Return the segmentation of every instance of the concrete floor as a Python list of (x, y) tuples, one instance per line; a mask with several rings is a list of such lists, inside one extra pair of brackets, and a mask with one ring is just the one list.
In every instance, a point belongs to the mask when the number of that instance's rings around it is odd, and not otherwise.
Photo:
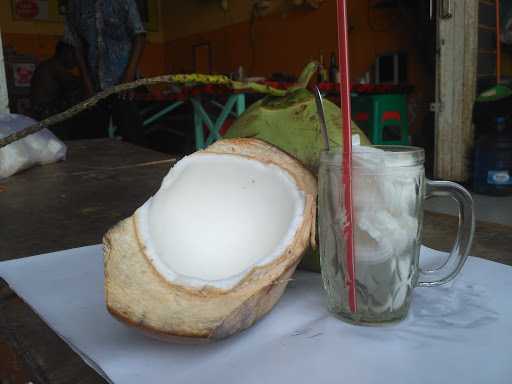
[[(473, 194), (476, 220), (488, 222), (508, 225), (512, 226), (512, 196), (500, 197)], [(449, 198), (436, 198), (427, 200), (425, 204), (425, 209), (433, 212), (444, 213), (457, 216), (456, 203)]]

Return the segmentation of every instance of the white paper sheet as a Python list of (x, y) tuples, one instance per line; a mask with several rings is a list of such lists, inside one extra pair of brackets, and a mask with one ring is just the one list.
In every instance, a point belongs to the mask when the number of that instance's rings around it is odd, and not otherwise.
[[(446, 286), (434, 288), (416, 288), (409, 318), (399, 324), (381, 327), (365, 327), (346, 324), (330, 315), (326, 310), (320, 276), (312, 273), (298, 272), (275, 309), (253, 327), (239, 335), (214, 344), (197, 346), (168, 344), (148, 338), (114, 320), (106, 311), (103, 299), (103, 265), (100, 245), (70, 250), (0, 263), (0, 274), (21, 297), (90, 365), (111, 382), (120, 383), (251, 383), (380, 383), (497, 383), (510, 384), (512, 379), (512, 267), (470, 257), (459, 279)], [(429, 264), (443, 253), (435, 254), (424, 248), (423, 256), (430, 256)]]

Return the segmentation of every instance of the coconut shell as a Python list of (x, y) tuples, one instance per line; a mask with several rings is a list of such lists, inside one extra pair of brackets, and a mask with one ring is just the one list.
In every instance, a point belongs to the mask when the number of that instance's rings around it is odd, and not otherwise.
[(276, 165), (287, 171), (305, 195), (305, 205), (304, 218), (291, 243), (283, 254), (267, 265), (253, 268), (236, 286), (227, 290), (207, 286), (200, 289), (177, 285), (164, 278), (154, 267), (145, 253), (145, 247), (141, 240), (134, 215), (122, 221), (106, 233), (104, 240), (105, 286), (106, 304), (110, 313), (118, 319), (151, 335), (173, 341), (188, 342), (201, 342), (224, 338), (247, 328), (271, 310), (281, 296), (302, 255), (315, 238), (316, 198), (317, 189), (315, 177), (296, 160), (278, 149), (257, 139), (234, 139), (219, 141), (197, 154), (232, 154)]

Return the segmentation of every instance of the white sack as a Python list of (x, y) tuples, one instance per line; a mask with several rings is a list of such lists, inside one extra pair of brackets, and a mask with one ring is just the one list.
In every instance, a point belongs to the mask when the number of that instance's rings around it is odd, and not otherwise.
[[(12, 143), (0, 149), (0, 179), (6, 178), (16, 173), (31, 167), (35, 165), (52, 163), (65, 159), (67, 149), (66, 145), (55, 136), (49, 129), (44, 129)], [(35, 123), (36, 121), (26, 116), (14, 114), (0, 113), (0, 139)]]

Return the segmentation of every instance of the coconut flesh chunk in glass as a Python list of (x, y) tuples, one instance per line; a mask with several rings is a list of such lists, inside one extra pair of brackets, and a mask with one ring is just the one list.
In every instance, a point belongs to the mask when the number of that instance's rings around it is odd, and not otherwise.
[(134, 215), (115, 226), (105, 235), (105, 284), (107, 307), (115, 317), (154, 335), (172, 339), (199, 341), (225, 337), (248, 327), (270, 310), (280, 297), (301, 256), (315, 237), (316, 180), (298, 161), (274, 147), (256, 139), (235, 139), (221, 141), (178, 162), (164, 179), (158, 192), (136, 211)]

